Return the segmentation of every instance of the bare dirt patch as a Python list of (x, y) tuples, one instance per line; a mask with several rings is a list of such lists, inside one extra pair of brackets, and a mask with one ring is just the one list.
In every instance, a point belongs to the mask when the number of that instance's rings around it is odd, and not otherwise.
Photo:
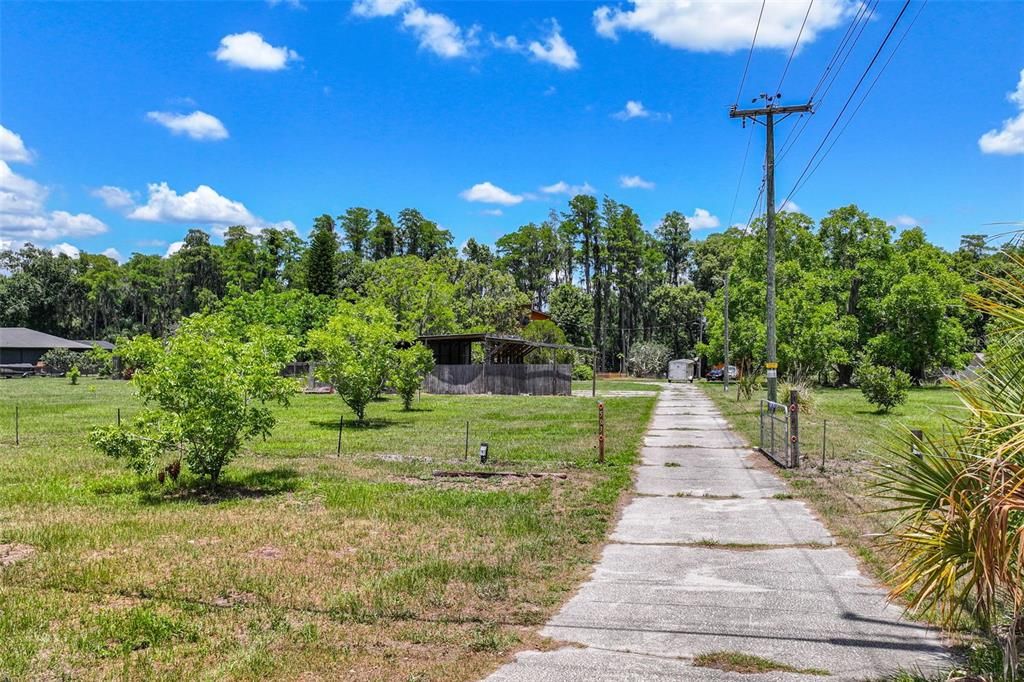
[(26, 559), (35, 553), (35, 548), (29, 545), (17, 543), (0, 543), (0, 569), (12, 565), (17, 562)]

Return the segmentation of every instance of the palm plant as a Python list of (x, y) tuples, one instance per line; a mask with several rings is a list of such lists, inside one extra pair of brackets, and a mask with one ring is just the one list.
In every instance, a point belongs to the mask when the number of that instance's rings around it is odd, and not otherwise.
[[(895, 553), (892, 596), (906, 596), (914, 609), (933, 609), (948, 626), (967, 613), (997, 638), (1002, 649), (1006, 677), (1016, 679), (1024, 643), (1024, 284), (1013, 276), (989, 277), (990, 297), (968, 295), (968, 304), (989, 316), (993, 321), (985, 367), (973, 380), (951, 382), (965, 408), (964, 417), (954, 420), (954, 436), (940, 441), (906, 436), (903, 446), (879, 472), (876, 494), (891, 501), (890, 510), (902, 513), (888, 536)], [(1017, 266), (1024, 266), (1024, 260), (1011, 256)]]

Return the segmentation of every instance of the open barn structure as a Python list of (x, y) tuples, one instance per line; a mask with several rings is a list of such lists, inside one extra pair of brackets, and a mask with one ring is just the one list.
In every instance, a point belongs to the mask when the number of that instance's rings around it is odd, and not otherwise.
[[(594, 357), (595, 349), (529, 340), (520, 337), (490, 333), (469, 333), (420, 336), (419, 341), (429, 348), (434, 355), (435, 367), (425, 379), (423, 388), (427, 393), (444, 394), (572, 395), (572, 364), (558, 361), (558, 351), (573, 351)], [(592, 383), (592, 393), (596, 393), (596, 384)], [(549, 356), (538, 361), (543, 354)], [(545, 354), (538, 351), (555, 351)]]

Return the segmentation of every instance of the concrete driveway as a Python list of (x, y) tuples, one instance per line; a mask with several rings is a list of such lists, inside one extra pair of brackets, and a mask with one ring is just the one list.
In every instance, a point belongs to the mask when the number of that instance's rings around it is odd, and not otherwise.
[(802, 670), (828, 671), (832, 679), (877, 679), (899, 669), (930, 672), (952, 664), (935, 631), (906, 619), (901, 609), (886, 602), (885, 591), (864, 575), (850, 555), (840, 547), (802, 501), (775, 497), (787, 488), (772, 472), (754, 466), (751, 451), (728, 427), (710, 400), (695, 385), (670, 385), (661, 394), (637, 470), (636, 495), (622, 515), (589, 581), (540, 632), (568, 645), (552, 652), (525, 651), (486, 679), (492, 682), (671, 680), (821, 680), (808, 674), (780, 673), (739, 674), (692, 666), (693, 657), (712, 652), (743, 652)]

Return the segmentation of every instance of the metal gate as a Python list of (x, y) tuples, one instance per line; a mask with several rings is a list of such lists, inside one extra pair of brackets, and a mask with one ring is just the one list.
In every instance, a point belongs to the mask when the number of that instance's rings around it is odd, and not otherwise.
[(760, 450), (783, 467), (792, 468), (799, 464), (795, 462), (796, 448), (792, 447), (790, 435), (790, 418), (788, 405), (763, 399), (760, 402), (759, 425), (760, 438), (759, 445)]

